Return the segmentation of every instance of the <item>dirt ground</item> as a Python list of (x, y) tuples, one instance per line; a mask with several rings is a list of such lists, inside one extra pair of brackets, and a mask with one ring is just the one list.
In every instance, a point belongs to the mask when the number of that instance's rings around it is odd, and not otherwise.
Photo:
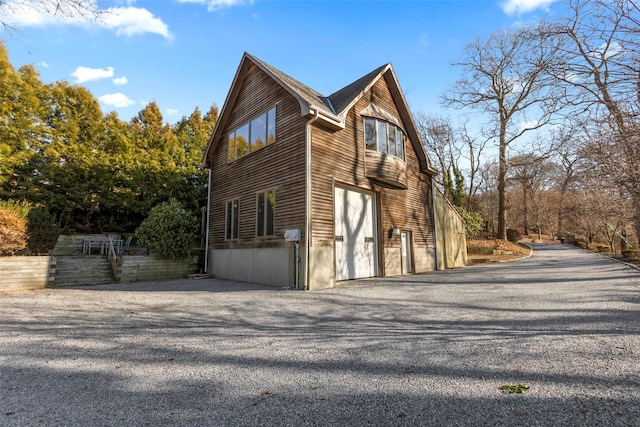
[(467, 249), (469, 261), (471, 263), (501, 262), (528, 256), (530, 252), (529, 248), (523, 245), (501, 240), (485, 239), (467, 239)]

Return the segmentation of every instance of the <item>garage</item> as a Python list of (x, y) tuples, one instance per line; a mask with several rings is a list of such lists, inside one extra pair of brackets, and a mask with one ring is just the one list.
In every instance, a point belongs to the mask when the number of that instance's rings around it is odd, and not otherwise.
[(376, 230), (375, 197), (374, 193), (354, 190), (336, 186), (334, 196), (335, 234), (336, 281), (356, 279), (377, 276), (377, 241)]

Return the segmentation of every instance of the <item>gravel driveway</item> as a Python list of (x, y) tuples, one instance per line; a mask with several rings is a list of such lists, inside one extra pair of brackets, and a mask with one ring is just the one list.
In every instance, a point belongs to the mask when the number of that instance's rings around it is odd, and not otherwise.
[[(83, 287), (0, 293), (0, 426), (50, 425), (63, 426), (178, 426), (475, 425), (640, 425), (640, 271), (567, 245), (534, 245), (534, 256), (524, 260), (399, 278), (356, 281), (330, 290), (305, 292), (209, 279)], [(529, 392), (514, 395), (498, 389), (500, 385), (529, 384)]]

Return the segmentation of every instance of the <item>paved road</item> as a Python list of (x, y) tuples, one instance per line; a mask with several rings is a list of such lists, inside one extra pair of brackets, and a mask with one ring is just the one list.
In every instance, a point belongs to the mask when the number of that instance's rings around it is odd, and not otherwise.
[[(179, 281), (6, 293), (0, 295), (0, 426), (194, 425), (588, 425), (640, 425), (640, 272), (624, 265), (568, 246), (535, 245), (534, 256), (524, 260), (392, 279), (359, 281), (331, 290), (303, 292), (214, 280)], [(498, 389), (500, 385), (521, 383), (531, 386), (526, 394), (509, 394)]]

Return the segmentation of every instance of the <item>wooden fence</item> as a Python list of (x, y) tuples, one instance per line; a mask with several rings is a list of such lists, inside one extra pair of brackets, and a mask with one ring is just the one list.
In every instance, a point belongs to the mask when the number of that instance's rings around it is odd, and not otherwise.
[(0, 290), (16, 290), (39, 289), (44, 288), (53, 284), (55, 276), (55, 271), (56, 257), (50, 256), (12, 256), (10, 257), (0, 257)]

